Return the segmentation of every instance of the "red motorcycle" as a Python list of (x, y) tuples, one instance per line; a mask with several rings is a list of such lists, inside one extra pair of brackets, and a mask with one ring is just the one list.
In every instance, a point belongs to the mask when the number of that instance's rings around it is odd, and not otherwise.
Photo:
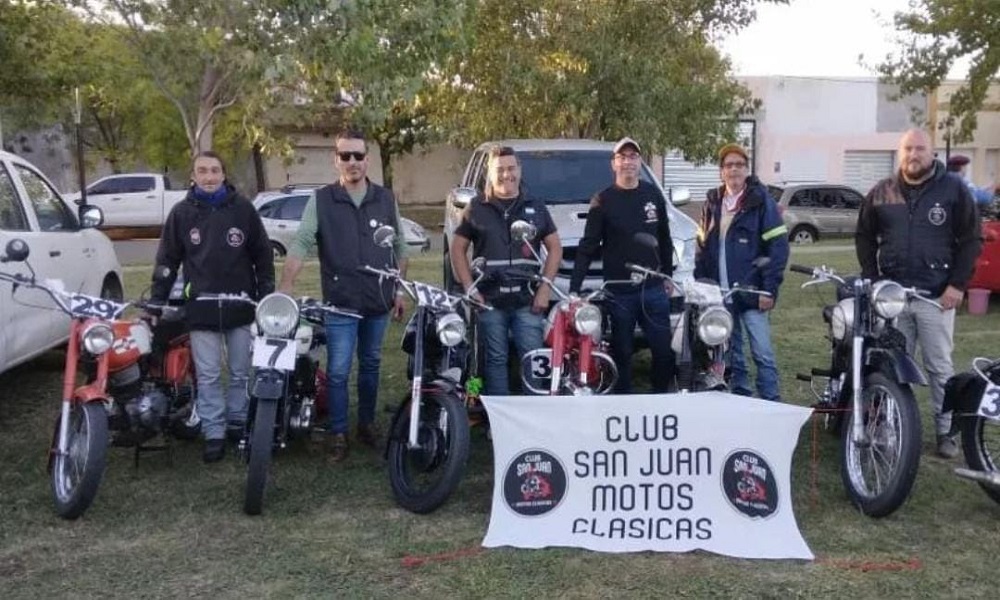
[[(631, 282), (606, 282), (598, 289), (582, 297), (564, 293), (549, 279), (540, 274), (531, 274), (530, 278), (548, 285), (559, 298), (547, 317), (544, 342), (546, 347), (527, 352), (521, 359), (521, 376), (524, 387), (534, 394), (567, 395), (606, 394), (612, 390), (618, 378), (617, 366), (610, 354), (608, 343), (603, 339), (603, 315), (595, 302), (605, 297), (606, 285)], [(521, 240), (535, 254), (530, 242), (536, 235), (535, 226), (520, 219), (511, 225), (511, 238)], [(539, 263), (545, 262), (536, 254)]]
[[(78, 518), (93, 502), (104, 473), (109, 444), (136, 448), (136, 456), (147, 447), (143, 444), (162, 432), (188, 436), (197, 432), (197, 416), (193, 409), (193, 376), (187, 336), (183, 333), (173, 336), (143, 319), (127, 320), (121, 318), (128, 304), (66, 291), (60, 281), (38, 280), (27, 259), (30, 250), (24, 240), (16, 239), (8, 243), (0, 262), (25, 262), (31, 276), (0, 272), (0, 281), (7, 281), (17, 288), (37, 289), (47, 294), (59, 309), (71, 318), (63, 380), (62, 405), (50, 448), (48, 469), (57, 513), (68, 520)], [(77, 384), (82, 374), (86, 383)], [(154, 355), (155, 344), (162, 345)]]

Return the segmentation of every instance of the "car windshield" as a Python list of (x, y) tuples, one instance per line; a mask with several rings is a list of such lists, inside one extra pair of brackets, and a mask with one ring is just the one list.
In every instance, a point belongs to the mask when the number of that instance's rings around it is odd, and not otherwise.
[[(522, 186), (528, 195), (539, 198), (548, 204), (588, 203), (592, 196), (613, 183), (614, 177), (611, 167), (611, 154), (606, 151), (589, 151), (568, 150), (564, 151), (519, 151), (517, 155), (522, 167)], [(639, 179), (654, 184), (654, 180), (647, 166), (643, 164)]]

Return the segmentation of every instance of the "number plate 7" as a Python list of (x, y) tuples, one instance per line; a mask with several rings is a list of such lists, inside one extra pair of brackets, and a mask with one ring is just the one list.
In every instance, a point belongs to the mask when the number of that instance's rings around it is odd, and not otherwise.
[(1000, 387), (990, 382), (989, 381), (982, 396), (977, 414), (983, 417), (994, 420), (1000, 420)]
[(293, 371), (295, 367), (295, 362), (297, 345), (296, 340), (261, 337), (256, 337), (253, 342), (252, 365), (256, 368), (265, 368), (286, 371)]

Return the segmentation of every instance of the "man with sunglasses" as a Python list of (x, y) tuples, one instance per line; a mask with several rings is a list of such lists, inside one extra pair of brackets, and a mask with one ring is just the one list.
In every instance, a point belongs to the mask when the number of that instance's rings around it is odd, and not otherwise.
[[(378, 444), (378, 437), (374, 426), (382, 343), (390, 313), (397, 320), (401, 319), (405, 307), (401, 292), (395, 293), (393, 284), (360, 271), (359, 267), (368, 265), (379, 268), (398, 267), (403, 276), (407, 272), (406, 246), (400, 223), (398, 205), (391, 191), (367, 179), (367, 144), (363, 134), (354, 129), (346, 129), (335, 137), (334, 163), (339, 173), (339, 182), (318, 189), (306, 205), (296, 237), (289, 249), (278, 289), (290, 294), (305, 257), (313, 247), (318, 247), (323, 298), (325, 302), (361, 313), (361, 320), (333, 314), (326, 317), (328, 403), (330, 418), (328, 443), (331, 463), (341, 463), (348, 456), (348, 381), (356, 346), (359, 364), (357, 382), (358, 408), (357, 441), (374, 449)], [(378, 247), (373, 240), (374, 230), (383, 225), (393, 226), (397, 233), (393, 248)]]
[[(735, 394), (753, 396), (743, 348), (744, 330), (749, 338), (752, 356), (757, 368), (757, 392), (761, 398), (780, 402), (779, 378), (771, 340), (769, 315), (774, 306), (789, 255), (788, 232), (776, 204), (765, 187), (750, 171), (748, 152), (738, 144), (725, 144), (718, 153), (722, 185), (708, 191), (702, 211), (698, 234), (695, 277), (718, 281), (724, 290), (736, 284), (770, 292), (770, 296), (734, 294), (728, 307), (733, 316), (734, 323), (727, 363), (731, 374), (731, 389)], [(765, 256), (770, 258), (769, 262), (760, 269), (753, 266), (754, 260)]]

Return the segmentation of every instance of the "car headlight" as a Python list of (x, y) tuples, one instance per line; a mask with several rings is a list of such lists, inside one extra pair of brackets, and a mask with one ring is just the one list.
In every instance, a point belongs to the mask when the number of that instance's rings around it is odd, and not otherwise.
[(114, 335), (110, 325), (103, 322), (96, 322), (87, 326), (82, 333), (82, 343), (85, 350), (89, 353), (96, 356), (103, 354), (111, 349), (114, 339)]
[(592, 304), (581, 304), (576, 310), (574, 316), (574, 326), (578, 333), (582, 335), (593, 336), (601, 332), (602, 319), (600, 309), (596, 306)]
[(733, 328), (733, 320), (732, 316), (726, 308), (718, 306), (708, 308), (701, 312), (698, 320), (697, 329), (699, 338), (708, 346), (717, 346), (726, 342), (731, 335)]
[(443, 315), (438, 318), (436, 325), (436, 329), (439, 340), (445, 347), (451, 347), (460, 343), (465, 339), (466, 331), (466, 326), (465, 321), (457, 314), (452, 312)]
[(299, 321), (299, 313), (298, 306), (294, 299), (284, 293), (271, 293), (258, 303), (255, 319), (262, 335), (270, 337), (289, 337), (297, 328)]
[(845, 298), (839, 302), (833, 309), (831, 317), (831, 334), (834, 340), (839, 341), (843, 341), (848, 334), (853, 329), (854, 313), (854, 298)]
[(885, 280), (874, 283), (872, 294), (875, 312), (880, 316), (889, 320), (896, 318), (902, 312), (906, 305), (906, 294), (902, 286), (895, 282), (887, 280)]

